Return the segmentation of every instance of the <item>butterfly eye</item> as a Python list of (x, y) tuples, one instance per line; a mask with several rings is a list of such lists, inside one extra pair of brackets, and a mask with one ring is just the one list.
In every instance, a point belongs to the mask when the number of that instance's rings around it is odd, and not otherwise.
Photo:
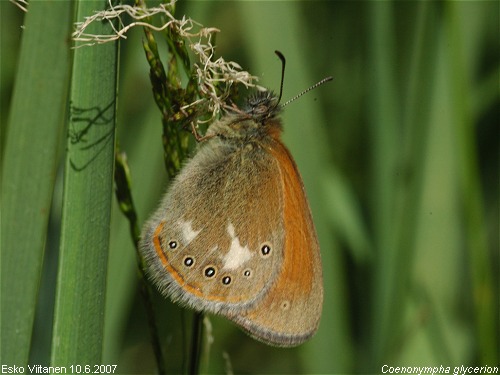
[(271, 247), (268, 245), (266, 244), (261, 247), (261, 252), (264, 257), (267, 257), (271, 252)]
[(225, 285), (229, 285), (231, 282), (231, 278), (230, 276), (226, 276), (222, 278), (222, 283)]
[(214, 267), (210, 266), (206, 268), (205, 267), (204, 274), (207, 278), (211, 278), (215, 276), (216, 274), (216, 269)]
[(176, 249), (178, 245), (177, 241), (172, 240), (172, 242), (171, 240), (168, 244), (169, 248), (173, 250), (174, 249)]
[(188, 256), (186, 256), (183, 261), (183, 262), (185, 266), (189, 267), (193, 266), (195, 262), (193, 258)]

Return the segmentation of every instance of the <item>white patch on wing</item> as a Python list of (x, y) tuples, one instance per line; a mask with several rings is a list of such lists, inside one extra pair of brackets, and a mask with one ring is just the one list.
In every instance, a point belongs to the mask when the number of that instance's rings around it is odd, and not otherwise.
[(242, 246), (238, 238), (235, 234), (235, 229), (231, 222), (228, 225), (227, 232), (231, 237), (232, 241), (228, 253), (223, 257), (224, 264), (223, 268), (226, 269), (232, 270), (240, 267), (253, 256), (247, 246)]
[(192, 227), (192, 221), (179, 221), (178, 224), (180, 225), (182, 232), (183, 237), (187, 245), (188, 244), (201, 232), (201, 229), (197, 231), (194, 231)]

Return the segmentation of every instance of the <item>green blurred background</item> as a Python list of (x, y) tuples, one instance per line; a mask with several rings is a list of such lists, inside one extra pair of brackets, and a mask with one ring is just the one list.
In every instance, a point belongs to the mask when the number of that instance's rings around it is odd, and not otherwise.
[[(495, 1), (179, 1), (176, 13), (221, 30), (217, 37), (217, 53), (261, 78), (259, 84), (278, 91), (281, 65), (273, 51), (278, 49), (288, 58), (283, 98), (288, 99), (329, 74), (335, 79), (287, 106), (283, 116), (285, 130), (283, 138), (295, 158), (305, 183), (321, 245), (325, 290), (324, 310), (320, 329), (311, 341), (295, 349), (277, 349), (255, 342), (225, 320), (214, 316), (206, 317), (206, 336), (213, 340), (201, 359), (204, 373), (380, 373), (382, 366), (452, 366), (499, 365), (499, 90), (500, 56), (499, 3)], [(160, 115), (153, 101), (140, 29), (135, 29), (121, 43), (117, 139), (131, 166), (133, 195), (141, 224), (152, 212), (167, 184), (163, 161)], [(155, 367), (144, 310), (139, 297), (134, 251), (126, 220), (115, 205), (112, 214), (103, 353), (103, 363), (118, 364), (119, 373), (154, 373)], [(55, 187), (29, 363), (49, 365), (62, 193), (62, 169)], [(5, 134), (17, 62), (24, 14), (9, 2), (1, 0), (1, 125)], [(154, 302), (169, 373), (183, 372), (192, 314), (155, 294)]]

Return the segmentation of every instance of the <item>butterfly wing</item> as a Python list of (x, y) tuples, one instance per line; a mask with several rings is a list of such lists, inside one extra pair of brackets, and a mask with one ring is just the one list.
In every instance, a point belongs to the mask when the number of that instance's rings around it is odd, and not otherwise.
[(142, 235), (141, 250), (150, 276), (163, 293), (193, 308), (232, 316), (257, 304), (271, 287), (281, 268), (284, 245), (284, 231), (282, 217), (283, 203), (281, 182), (275, 176), (277, 164), (269, 153), (258, 147), (233, 147), (215, 138), (208, 141), (186, 165), (172, 184), (157, 211), (146, 225)]

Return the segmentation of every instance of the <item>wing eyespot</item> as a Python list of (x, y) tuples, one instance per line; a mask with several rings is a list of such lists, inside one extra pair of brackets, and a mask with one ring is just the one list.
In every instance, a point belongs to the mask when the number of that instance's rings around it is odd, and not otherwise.
[(284, 311), (286, 311), (290, 309), (290, 305), (291, 305), (290, 301), (286, 300), (281, 303), (281, 309)]
[(183, 260), (183, 264), (187, 267), (189, 268), (193, 266), (195, 263), (195, 259), (193, 257), (189, 256), (185, 256)]
[(270, 244), (266, 243), (261, 246), (261, 251), (260, 253), (262, 257), (266, 258), (270, 256), (272, 252), (272, 248)]
[(226, 286), (230, 285), (230, 284), (232, 280), (230, 276), (227, 275), (222, 278), (222, 284)]
[(204, 269), (203, 273), (205, 277), (205, 278), (210, 279), (216, 276), (217, 272), (216, 268), (212, 266), (209, 266)]

